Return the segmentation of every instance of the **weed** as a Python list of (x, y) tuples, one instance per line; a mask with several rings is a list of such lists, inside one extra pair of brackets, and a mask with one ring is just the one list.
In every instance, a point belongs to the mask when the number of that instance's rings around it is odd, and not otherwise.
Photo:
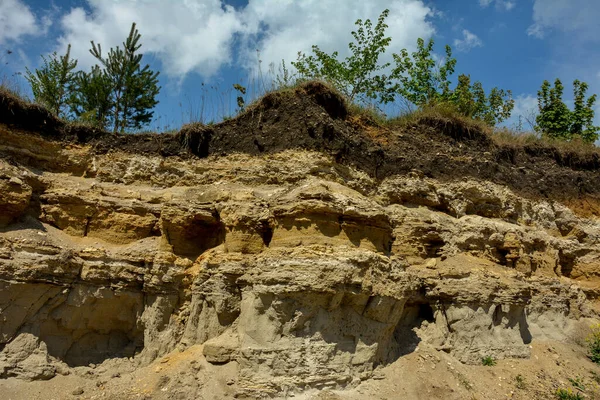
[(574, 392), (570, 389), (561, 389), (563, 388), (556, 390), (556, 398), (560, 400), (584, 400), (584, 399), (578, 392), (576, 393), (572, 393)]
[(578, 377), (574, 379), (572, 378), (568, 378), (569, 381), (573, 387), (578, 389), (582, 391), (585, 391), (585, 386), (583, 382), (581, 377), (578, 376)]
[(520, 133), (506, 128), (495, 129), (491, 135), (492, 139), (496, 145), (501, 146), (515, 147), (534, 146), (553, 148), (564, 154), (571, 153), (575, 153), (582, 156), (594, 156), (599, 154), (598, 148), (594, 145), (577, 138), (568, 141), (550, 138), (546, 136), (540, 136), (533, 132), (524, 132)]
[(487, 356), (482, 358), (482, 364), (485, 366), (491, 366), (489, 367), (496, 365), (496, 362), (494, 358), (490, 356)]
[(460, 373), (458, 373), (457, 376), (458, 379), (460, 384), (468, 390), (472, 390), (473, 387), (471, 383), (466, 377), (466, 376)]
[(600, 384), (600, 374), (599, 374), (594, 371), (590, 371), (590, 374), (593, 380), (598, 384)]
[(600, 364), (600, 324), (596, 324), (591, 326), (591, 332), (586, 339), (588, 345), (588, 349), (590, 353), (589, 357), (595, 364)]
[(525, 378), (520, 374), (519, 374), (515, 377), (516, 387), (517, 389), (521, 389), (521, 390), (525, 389), (527, 385), (526, 386)]

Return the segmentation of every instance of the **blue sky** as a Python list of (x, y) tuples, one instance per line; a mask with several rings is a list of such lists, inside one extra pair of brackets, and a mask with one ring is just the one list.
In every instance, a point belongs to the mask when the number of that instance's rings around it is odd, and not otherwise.
[[(393, 39), (387, 57), (403, 48), (414, 49), (417, 37), (435, 38), (437, 51), (442, 55), (443, 45), (450, 44), (458, 61), (457, 73), (469, 73), (473, 79), (482, 81), (486, 89), (496, 86), (511, 90), (518, 103), (509, 125), (515, 123), (519, 114), (528, 115), (536, 108), (536, 93), (543, 80), (561, 78), (566, 87), (565, 100), (571, 97), (571, 82), (576, 78), (590, 83), (590, 93), (600, 93), (600, 36), (597, 31), (600, 14), (600, 0), (344, 0), (187, 0), (0, 0), (0, 79), (10, 79), (27, 92), (27, 83), (15, 73), (39, 66), (41, 55), (54, 51), (63, 52), (70, 43), (82, 69), (88, 68), (95, 62), (88, 52), (91, 40), (101, 43), (104, 49), (121, 44), (135, 20), (142, 35), (144, 60), (161, 73), (160, 78), (162, 88), (152, 128), (162, 130), (175, 128), (193, 119), (211, 120), (236, 111), (232, 85), (239, 82), (248, 87), (252, 96), (269, 84), (269, 64), (278, 66), (281, 60), (294, 61), (298, 51), (308, 51), (313, 43), (328, 51), (338, 50), (344, 56), (355, 20), (359, 18), (375, 20), (384, 8), (391, 9), (388, 33)], [(263, 79), (258, 73), (258, 53)]]

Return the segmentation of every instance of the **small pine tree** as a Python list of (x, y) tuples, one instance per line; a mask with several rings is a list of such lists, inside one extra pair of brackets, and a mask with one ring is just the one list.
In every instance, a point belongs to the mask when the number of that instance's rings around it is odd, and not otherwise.
[(110, 82), (111, 92), (111, 116), (114, 132), (123, 132), (129, 128), (138, 129), (151, 121), (153, 114), (151, 110), (158, 102), (156, 98), (160, 90), (158, 83), (159, 72), (153, 72), (149, 65), (141, 66), (142, 54), (137, 53), (141, 46), (138, 41), (141, 37), (133, 22), (128, 38), (123, 44), (123, 48), (111, 48), (106, 58), (102, 56), (101, 45), (91, 42), (92, 46), (90, 53), (99, 60), (104, 69), (102, 73), (106, 80)]
[(78, 72), (75, 78), (74, 89), (69, 100), (71, 111), (77, 118), (83, 122), (89, 123), (103, 130), (107, 128), (111, 112), (113, 106), (112, 99), (112, 90), (110, 78), (107, 75), (100, 67), (95, 65), (89, 73), (82, 71)]
[(69, 43), (65, 56), (58, 56), (56, 52), (52, 53), (49, 57), (42, 56), (43, 64), (41, 68), (37, 69), (33, 72), (26, 68), (26, 78), (31, 86), (35, 101), (45, 106), (54, 114), (60, 117), (65, 117), (65, 115), (72, 86), (75, 80), (75, 72), (73, 72), (77, 65), (77, 61), (70, 58), (71, 45)]

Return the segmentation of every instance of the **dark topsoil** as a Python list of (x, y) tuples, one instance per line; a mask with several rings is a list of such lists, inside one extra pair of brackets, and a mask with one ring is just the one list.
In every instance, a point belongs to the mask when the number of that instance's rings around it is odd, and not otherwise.
[(524, 196), (574, 202), (585, 199), (593, 214), (600, 215), (600, 162), (598, 152), (570, 152), (540, 143), (525, 145), (498, 145), (484, 132), (475, 126), (467, 126), (459, 121), (440, 118), (423, 118), (408, 126), (393, 129), (370, 127), (368, 121), (350, 117), (346, 104), (340, 95), (318, 82), (310, 82), (296, 88), (268, 94), (251, 106), (240, 116), (213, 126), (194, 124), (185, 126), (177, 134), (113, 134), (85, 126), (69, 124), (57, 119), (41, 107), (23, 102), (6, 93), (0, 92), (0, 123), (41, 135), (52, 140), (91, 144), (95, 152), (102, 153), (118, 150), (144, 154), (159, 154), (163, 156), (204, 157), (239, 152), (251, 154), (272, 153), (292, 148), (299, 148), (322, 151), (333, 155), (338, 162), (356, 167), (378, 178), (382, 178), (415, 170), (426, 176), (443, 180), (461, 179), (470, 177), (487, 180), (507, 186)]

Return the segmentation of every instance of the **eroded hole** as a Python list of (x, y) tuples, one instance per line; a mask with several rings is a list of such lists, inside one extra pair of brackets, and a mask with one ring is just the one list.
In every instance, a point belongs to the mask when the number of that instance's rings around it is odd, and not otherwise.
[(225, 227), (221, 222), (217, 221), (213, 222), (192, 218), (184, 224), (169, 224), (166, 228), (166, 235), (170, 244), (173, 248), (173, 252), (179, 256), (195, 259), (207, 250), (216, 247), (224, 242), (226, 232)]
[(424, 245), (425, 254), (427, 258), (436, 258), (442, 256), (442, 248), (445, 246), (445, 242), (440, 238), (434, 238), (425, 242)]
[(270, 244), (273, 236), (273, 228), (267, 223), (262, 223), (260, 227), (260, 231), (259, 232), (265, 246), (265, 247), (269, 247)]
[(567, 254), (562, 251), (559, 251), (559, 262), (561, 275), (567, 277), (571, 277), (572, 271), (574, 267), (575, 261), (575, 256), (570, 254)]
[(394, 332), (395, 351), (395, 355), (394, 359), (413, 352), (419, 344), (421, 340), (417, 334), (416, 330), (422, 327), (423, 323), (433, 323), (435, 320), (434, 311), (430, 304), (426, 303), (420, 303), (416, 304), (408, 304), (404, 307), (404, 311)]

